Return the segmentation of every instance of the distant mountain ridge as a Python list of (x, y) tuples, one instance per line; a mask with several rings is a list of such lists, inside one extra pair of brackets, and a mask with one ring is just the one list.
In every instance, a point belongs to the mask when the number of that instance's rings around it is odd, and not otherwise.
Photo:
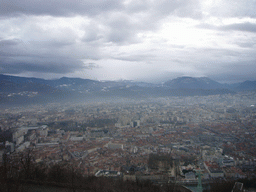
[(179, 77), (175, 79), (165, 82), (164, 85), (169, 87), (173, 89), (210, 89), (221, 89), (225, 88), (224, 85), (221, 84), (206, 77), (198, 77), (200, 78), (189, 77), (185, 76), (187, 77)]
[(249, 91), (256, 90), (256, 81), (247, 81), (249, 80), (240, 83), (228, 84), (222, 84), (210, 79), (211, 78), (205, 77), (199, 77), (197, 78), (193, 77), (189, 77), (185, 76), (183, 77), (179, 77), (172, 80), (169, 80), (163, 84), (171, 89), (202, 89), (206, 90), (223, 89), (228, 89), (234, 91)]
[(20, 77), (0, 74), (0, 104), (17, 103), (44, 102), (51, 102), (69, 100), (69, 101), (74, 100), (95, 99), (100, 98), (111, 98), (111, 99), (123, 97), (128, 98), (144, 98), (151, 97), (174, 96), (183, 96), (206, 95), (233, 93), (237, 91), (247, 91), (256, 90), (256, 81), (247, 81), (240, 83), (228, 85), (219, 83), (206, 77), (201, 77), (197, 78), (193, 77), (180, 77), (167, 81), (162, 84), (156, 84), (124, 80), (126, 81), (99, 81), (87, 79), (63, 77), (59, 79), (49, 80), (34, 78)]
[(235, 88), (238, 90), (242, 90), (240, 91), (245, 90), (255, 90), (256, 88), (256, 81), (244, 81), (246, 82), (239, 83), (237, 87)]

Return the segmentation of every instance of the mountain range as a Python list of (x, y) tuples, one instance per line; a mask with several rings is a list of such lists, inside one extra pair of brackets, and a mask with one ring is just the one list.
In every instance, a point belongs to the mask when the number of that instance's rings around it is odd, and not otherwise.
[(4, 104), (8, 105), (11, 104), (15, 105), (19, 104), (40, 103), (62, 101), (81, 101), (102, 98), (100, 99), (133, 98), (162, 97), (163, 96), (183, 96), (206, 95), (218, 94), (233, 93), (240, 91), (249, 91), (256, 90), (256, 81), (249, 81), (233, 84), (222, 84), (210, 79), (206, 77), (201, 77), (197, 78), (193, 77), (181, 77), (167, 81), (161, 84), (155, 84), (142, 82), (128, 81), (129, 80), (121, 81), (99, 81), (87, 79), (62, 77), (61, 79), (48, 80), (37, 78), (20, 77), (0, 74), (0, 104)]

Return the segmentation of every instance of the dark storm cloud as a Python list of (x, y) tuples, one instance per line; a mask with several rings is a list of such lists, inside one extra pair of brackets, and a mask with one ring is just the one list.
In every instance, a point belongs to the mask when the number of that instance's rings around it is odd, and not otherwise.
[(220, 27), (220, 29), (225, 30), (235, 30), (240, 31), (251, 32), (256, 33), (256, 25), (255, 23), (251, 23), (247, 22), (245, 23), (239, 23), (228, 25), (226, 25), (222, 27)]
[(10, 40), (0, 40), (0, 47), (5, 47), (10, 46), (17, 45), (21, 42), (17, 39), (14, 39)]
[(56, 40), (54, 39), (50, 41), (41, 41), (41, 42), (39, 41), (29, 42), (34, 45), (32, 46), (37, 46), (42, 48), (44, 47), (49, 49), (58, 48), (63, 48), (67, 46), (71, 46), (75, 44), (73, 41), (61, 40)]
[(251, 41), (253, 42), (237, 42), (236, 44), (241, 47), (244, 48), (253, 48), (254, 46), (255, 44), (256, 46), (256, 41)]
[(18, 74), (24, 72), (29, 72), (50, 73), (54, 73), (63, 74), (73, 72), (79, 69), (83, 68), (83, 63), (80, 61), (73, 59), (67, 58), (63, 58), (57, 57), (59, 58), (28, 57), (0, 57), (0, 73)]
[(80, 14), (83, 15), (93, 15), (100, 14), (103, 12), (122, 8), (122, 3), (118, 0), (99, 0), (95, 1), (87, 0), (73, 0), (75, 1), (67, 0), (25, 0), (0, 0), (0, 16), (18, 16), (23, 14), (32, 15), (41, 15), (64, 16), (68, 16)]
[(216, 59), (227, 56), (234, 57), (239, 56), (240, 52), (238, 51), (227, 49), (221, 48), (223, 49), (219, 48), (206, 48), (202, 49), (196, 50), (196, 52), (200, 50), (200, 53), (203, 55), (208, 55), (212, 58)]
[(6, 57), (18, 56), (22, 56), (23, 55), (23, 51), (17, 50), (16, 51), (14, 50), (15, 48), (20, 46), (22, 43), (22, 41), (18, 39), (9, 39), (7, 40), (0, 40), (0, 56), (1, 58)]
[(73, 0), (75, 1), (67, 0), (29, 0), (0, 0), (0, 15), (5, 16), (18, 16), (22, 14), (29, 15), (43, 15), (62, 16), (83, 15), (87, 15), (89, 16), (101, 14), (105, 12), (117, 10), (120, 11), (126, 11), (130, 13), (134, 13), (151, 11), (155, 11), (162, 15), (168, 15), (176, 10), (185, 8), (187, 10), (182, 12), (187, 15), (193, 12), (195, 7), (198, 7), (198, 0), (174, 0), (170, 1), (162, 0), (155, 1), (137, 0), (133, 0), (126, 4), (126, 2), (122, 0), (99, 0), (95, 1), (89, 0)]
[(237, 23), (226, 25), (219, 26), (203, 23), (196, 26), (198, 28), (211, 30), (228, 31), (238, 31), (249, 32), (256, 33), (256, 24), (254, 23), (247, 22), (243, 23)]
[[(63, 74), (76, 71), (76, 70), (80, 70), (84, 68), (83, 62), (77, 59), (59, 54), (57, 50), (55, 50), (56, 46), (60, 46), (59, 43), (53, 43), (52, 41), (50, 45), (36, 45), (38, 44), (33, 45), (28, 43), (24, 43), (24, 42), (18, 39), (12, 39), (8, 40), (0, 40), (0, 73), (18, 74), (24, 72), (29, 72), (52, 73), (63, 73)], [(45, 50), (43, 46), (47, 46), (47, 53)]]

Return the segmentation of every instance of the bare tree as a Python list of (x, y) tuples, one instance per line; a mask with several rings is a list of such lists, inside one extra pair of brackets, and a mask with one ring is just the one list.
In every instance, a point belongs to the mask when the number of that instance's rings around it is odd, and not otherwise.
[(22, 170), (24, 174), (24, 179), (31, 179), (31, 174), (33, 166), (33, 162), (32, 151), (30, 148), (26, 153), (22, 153), (20, 156), (19, 163), (21, 164)]

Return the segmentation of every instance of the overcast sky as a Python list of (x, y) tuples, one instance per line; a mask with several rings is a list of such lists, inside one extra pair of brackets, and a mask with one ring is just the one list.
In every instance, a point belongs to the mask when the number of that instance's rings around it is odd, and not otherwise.
[(182, 76), (189, 76), (196, 77), (207, 76), (217, 81), (230, 83), (256, 79), (256, 0), (0, 0), (0, 73), (23, 76), (38, 77), (50, 79), (62, 77), (62, 76), (101, 80), (129, 80), (153, 82), (161, 82)]

